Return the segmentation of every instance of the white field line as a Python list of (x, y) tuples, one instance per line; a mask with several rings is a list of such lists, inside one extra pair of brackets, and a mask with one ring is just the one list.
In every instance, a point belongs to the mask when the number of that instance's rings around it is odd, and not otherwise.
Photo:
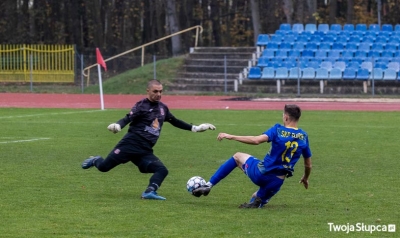
[(0, 117), (0, 119), (4, 119), (21, 118), (30, 117), (41, 116), (58, 115), (74, 114), (79, 113), (89, 113), (96, 112), (100, 112), (103, 110), (91, 110), (89, 111), (77, 111), (69, 112), (51, 113), (33, 114), (24, 115), (12, 116), (6, 116)]
[[(52, 138), (34, 138), (32, 139), (20, 140), (16, 140), (4, 141), (0, 142), (0, 144), (16, 143), (30, 142), (34, 141), (43, 140), (48, 140)], [(8, 137), (0, 137), (0, 139), (6, 138), (10, 138)]]

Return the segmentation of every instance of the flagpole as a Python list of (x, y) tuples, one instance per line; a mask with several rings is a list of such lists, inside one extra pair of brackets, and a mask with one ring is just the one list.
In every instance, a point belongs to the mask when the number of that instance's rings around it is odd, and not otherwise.
[(98, 71), (99, 82), (100, 98), (101, 106), (101, 110), (104, 110), (104, 105), (103, 94), (102, 81), (101, 68), (100, 64), (97, 65)]

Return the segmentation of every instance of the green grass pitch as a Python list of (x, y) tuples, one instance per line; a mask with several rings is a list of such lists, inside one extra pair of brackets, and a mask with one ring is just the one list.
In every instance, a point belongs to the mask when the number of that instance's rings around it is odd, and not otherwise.
[(237, 208), (240, 203), (247, 202), (256, 188), (238, 169), (234, 171), (211, 191), (208, 197), (195, 198), (186, 191), (186, 182), (191, 176), (199, 175), (207, 180), (221, 164), (237, 151), (250, 153), (261, 159), (269, 149), (269, 144), (253, 146), (225, 140), (221, 142), (215, 140), (219, 131), (242, 135), (258, 135), (276, 123), (281, 123), (282, 111), (188, 110), (171, 110), (175, 116), (193, 124), (208, 122), (217, 126), (217, 130), (198, 133), (180, 130), (166, 123), (155, 149), (155, 153), (167, 166), (170, 173), (159, 190), (159, 194), (166, 197), (167, 201), (155, 201), (141, 200), (140, 196), (148, 182), (150, 174), (141, 174), (133, 164), (129, 163), (119, 166), (107, 173), (102, 173), (93, 168), (86, 170), (81, 169), (81, 162), (90, 155), (106, 156), (127, 130), (115, 135), (107, 131), (106, 127), (124, 116), (127, 110), (23, 109), (0, 109), (1, 128), (0, 143), (1, 156), (0, 177), (0, 215), (1, 219), (0, 232), (2, 237), (194, 237), (346, 237), (394, 237), (399, 233), (381, 232), (330, 232), (328, 223), (342, 225), (362, 223), (375, 226), (393, 224), (400, 226), (399, 171), (400, 167), (398, 129), (400, 112), (356, 112), (304, 111), (299, 126), (308, 132), (313, 154), (313, 169), (310, 179), (310, 186), (307, 191), (298, 182), (303, 173), (302, 159), (296, 164), (294, 176), (286, 180), (280, 192), (262, 209), (241, 210)]

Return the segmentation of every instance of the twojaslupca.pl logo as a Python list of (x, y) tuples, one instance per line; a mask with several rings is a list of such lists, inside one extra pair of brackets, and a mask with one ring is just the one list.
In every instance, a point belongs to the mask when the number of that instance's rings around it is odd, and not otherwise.
[(328, 222), (329, 231), (332, 232), (344, 232), (348, 234), (348, 233), (355, 232), (367, 232), (373, 234), (371, 233), (378, 232), (396, 232), (396, 225), (394, 224), (370, 224), (360, 223), (352, 224), (348, 223), (344, 224), (337, 224), (330, 222)]

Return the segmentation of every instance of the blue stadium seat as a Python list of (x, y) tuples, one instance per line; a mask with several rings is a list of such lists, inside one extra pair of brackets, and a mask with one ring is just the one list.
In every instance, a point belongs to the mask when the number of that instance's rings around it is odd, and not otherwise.
[(329, 51), (325, 50), (318, 50), (315, 52), (315, 56), (313, 56), (317, 59), (321, 60), (325, 60), (327, 57), (327, 52)]
[(320, 32), (324, 32), (325, 33), (329, 31), (329, 24), (319, 24), (318, 27), (318, 31)]
[(266, 49), (262, 51), (262, 55), (261, 57), (267, 58), (271, 58), (275, 57), (275, 53), (276, 49), (267, 49), (269, 48)]
[(332, 67), (332, 62), (328, 61), (324, 61), (320, 63), (320, 68), (324, 68), (328, 70), (329, 71), (331, 70), (333, 66)]
[(345, 50), (342, 52), (341, 59), (350, 60), (354, 57), (354, 52), (350, 50)]
[(398, 44), (388, 43), (385, 45), (385, 50), (395, 51), (398, 50)]
[(275, 59), (269, 62), (271, 63), (267, 66), (270, 67), (272, 67), (276, 69), (277, 68), (282, 67), (282, 60), (278, 59)]
[(306, 42), (305, 49), (307, 50), (311, 50), (315, 52), (316, 50), (317, 52), (318, 47), (317, 43), (312, 42), (308, 42), (307, 44)]
[(369, 43), (370, 45), (370, 46), (375, 42), (375, 38), (367, 36), (366, 36), (362, 39), (362, 43)]
[(353, 32), (355, 29), (354, 25), (352, 24), (345, 24), (343, 27), (343, 31), (349, 32)]
[(380, 30), (380, 25), (378, 24), (370, 24), (368, 30), (371, 31), (379, 32), (381, 29)]
[(342, 26), (339, 24), (331, 24), (330, 29), (331, 32), (338, 32), (342, 31)]
[(335, 42), (338, 43), (346, 44), (349, 38), (347, 35), (340, 35), (336, 37)]
[(379, 36), (375, 38), (375, 43), (379, 43), (386, 44), (388, 39), (387, 37), (383, 36)]
[(346, 68), (352, 68), (356, 69), (360, 68), (360, 63), (359, 63), (355, 61), (352, 61), (347, 64), (349, 65), (346, 65)]
[(342, 71), (344, 71), (346, 67), (346, 63), (343, 61), (337, 61), (333, 64), (333, 68), (337, 68), (341, 70)]
[(294, 25), (293, 23), (292, 30), (292, 31), (300, 33), (304, 31), (304, 25), (300, 23), (295, 23)]
[(337, 59), (339, 59), (341, 55), (342, 50), (330, 50), (332, 51), (328, 51), (328, 58)]
[(372, 62), (365, 61), (361, 63), (360, 68), (366, 69), (369, 71), (367, 72), (372, 72), (373, 65)]
[(329, 74), (329, 79), (332, 80), (341, 80), (342, 78), (342, 70), (341, 70), (338, 68), (332, 68), (332, 69)]
[(320, 68), (316, 69), (315, 79), (324, 80), (328, 80), (329, 78), (329, 71), (325, 68)]
[(381, 52), (380, 51), (376, 51), (373, 50), (369, 51), (367, 56), (370, 57), (376, 58), (380, 58), (381, 56)]
[(297, 67), (293, 67), (289, 69), (289, 72), (288, 79), (294, 79), (298, 80), (296, 79), (301, 78), (301, 69)]
[(390, 60), (394, 57), (395, 51), (385, 50), (381, 52), (381, 58), (386, 58)]
[(363, 42), (358, 45), (358, 50), (369, 51), (370, 51), (371, 47), (371, 44), (368, 42)]
[(294, 42), (292, 48), (292, 49), (301, 50), (301, 51), (304, 50), (305, 46), (305, 43), (303, 42)]
[(283, 42), (281, 43), (279, 48), (282, 50), (283, 49), (288, 50), (292, 49), (292, 44), (288, 42)]
[(302, 53), (302, 58), (314, 58), (314, 51), (312, 50), (304, 50)]
[(271, 41), (267, 43), (266, 48), (267, 49), (272, 49), (276, 50), (279, 49), (279, 45), (281, 45), (276, 42), (271, 42)]
[(384, 49), (384, 45), (383, 43), (379, 43), (375, 42), (371, 47), (371, 50), (376, 51), (382, 52)]
[(296, 67), (297, 64), (295, 60), (285, 60), (287, 61), (283, 61), (281, 65), (283, 67), (285, 67), (289, 69), (293, 67)]
[(264, 67), (262, 71), (261, 78), (262, 79), (274, 79), (275, 77), (275, 69), (272, 67)]
[(356, 26), (355, 30), (357, 31), (366, 32), (367, 30), (367, 25), (362, 23), (358, 23), (360, 24), (356, 24)]
[(288, 68), (284, 67), (280, 67), (276, 69), (275, 72), (275, 79), (287, 79), (288, 77)]
[(360, 64), (361, 66), (361, 63), (365, 60), (361, 59), (354, 57), (354, 58), (349, 61), (352, 62), (357, 62), (359, 66)]
[(320, 63), (322, 63), (316, 60), (310, 60), (307, 65), (307, 67), (316, 69), (319, 68), (320, 68)]
[(400, 24), (396, 24), (394, 30), (396, 32), (400, 32)]
[(292, 44), (294, 43), (297, 36), (293, 34), (286, 34), (282, 40), (282, 41), (281, 45), (284, 41), (284, 43), (289, 43), (290, 45), (294, 45)]
[(383, 80), (396, 80), (397, 78), (397, 74), (395, 70), (391, 69), (387, 68), (389, 69), (385, 69), (384, 72)]
[(364, 60), (367, 58), (367, 51), (363, 50), (357, 50), (354, 55), (355, 58), (358, 58)]
[(288, 57), (288, 50), (284, 49), (280, 49), (276, 51), (275, 54), (275, 58), (280, 58), (284, 59)]
[(318, 30), (317, 29), (317, 28), (316, 24), (308, 23), (310, 24), (306, 24), (305, 27), (304, 31), (313, 33)]
[(331, 48), (331, 44), (333, 43), (327, 42), (321, 42), (319, 46), (319, 50), (330, 50)]
[(387, 64), (388, 63), (379, 61), (375, 63), (374, 68), (379, 68), (383, 69), (383, 70), (387, 68)]
[(358, 36), (351, 36), (348, 41), (348, 42), (353, 43), (357, 43), (358, 45), (361, 41), (361, 38)]
[(383, 74), (383, 69), (379, 68), (373, 68), (372, 72), (371, 70), (371, 74), (370, 78), (374, 80), (382, 80), (383, 78), (384, 72)]
[(356, 68), (345, 68), (345, 70), (343, 72), (343, 79), (346, 80), (354, 80), (356, 78), (357, 70)]
[(399, 62), (389, 62), (387, 66), (388, 69), (393, 69), (396, 73), (399, 72), (400, 68)]
[(294, 58), (298, 58), (302, 55), (301, 54), (302, 51), (295, 49), (291, 49), (293, 50), (289, 50), (288, 55), (288, 57)]
[(382, 31), (391, 32), (393, 31), (393, 25), (391, 24), (383, 24), (382, 27)]
[(357, 81), (358, 80), (368, 80), (370, 76), (369, 73), (370, 72), (366, 69), (362, 68), (358, 68), (356, 76)]
[(306, 43), (310, 40), (309, 39), (307, 35), (298, 35), (295, 40), (295, 42), (299, 42)]
[(257, 46), (266, 46), (269, 41), (269, 36), (266, 34), (260, 34), (258, 37), (257, 42)]
[(292, 29), (291, 30), (291, 25), (287, 23), (282, 23), (284, 24), (280, 24), (279, 30), (286, 31), (291, 31)]
[(269, 66), (269, 62), (270, 62), (268, 58), (262, 57), (260, 57), (259, 59), (258, 57), (257, 66), (263, 68), (261, 67), (265, 67)]
[(313, 34), (315, 35), (312, 35), (308, 43), (314, 43), (318, 45), (320, 44), (323, 38), (324, 37), (322, 37), (319, 35)]
[(335, 41), (336, 39), (337, 38), (332, 35), (325, 35), (322, 40), (322, 42), (325, 42), (330, 43), (331, 46)]
[(335, 50), (343, 50), (344, 48), (344, 44), (339, 42), (335, 42), (332, 44), (332, 48), (330, 49)]
[(272, 35), (270, 38), (270, 42), (275, 42), (279, 44), (281, 43), (284, 38), (282, 35)]
[(302, 77), (300, 78), (305, 79), (315, 79), (315, 69), (310, 67), (306, 67), (308, 68), (304, 68), (302, 72)]
[(389, 38), (387, 44), (393, 44), (397, 45), (397, 48), (400, 44), (400, 37), (394, 36), (393, 36)]
[(261, 71), (260, 67), (251, 67), (249, 71), (248, 78), (251, 79), (260, 79), (261, 77)]
[(347, 48), (344, 50), (349, 50), (354, 52), (358, 50), (358, 43), (352, 42), (351, 43), (347, 43), (345, 47)]
[(364, 37), (370, 37), (374, 39), (376, 38), (377, 34), (379, 34), (379, 32), (371, 31), (367, 31), (364, 33)]

